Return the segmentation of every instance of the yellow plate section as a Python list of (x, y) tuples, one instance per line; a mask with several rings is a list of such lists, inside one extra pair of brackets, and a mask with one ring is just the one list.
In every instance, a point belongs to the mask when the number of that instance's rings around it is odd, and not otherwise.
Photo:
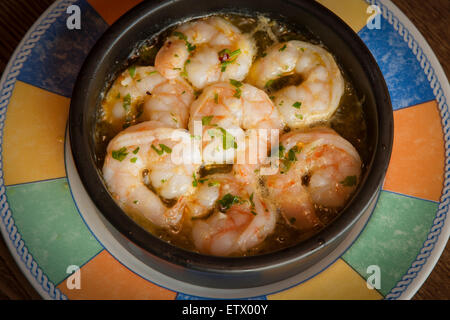
[(371, 14), (367, 14), (366, 11), (369, 5), (365, 1), (361, 0), (316, 0), (321, 4), (337, 15), (343, 20), (356, 32), (358, 32), (366, 25), (367, 21)]
[(445, 161), (445, 153), (444, 138), (441, 126), (441, 119), (437, 102), (434, 100), (425, 103), (394, 111), (394, 138), (392, 154), (383, 189), (424, 199), (435, 201), (439, 201), (444, 183)]
[(378, 300), (384, 297), (374, 289), (368, 289), (366, 282), (363, 278), (342, 260), (340, 259), (327, 269), (308, 281), (297, 286), (279, 293), (267, 296), (271, 300)]
[(3, 165), (5, 184), (9, 185), (56, 178), (65, 177), (64, 156), (64, 137), (70, 102), (69, 99), (22, 82), (17, 80), (8, 106), (5, 123), (3, 143)]

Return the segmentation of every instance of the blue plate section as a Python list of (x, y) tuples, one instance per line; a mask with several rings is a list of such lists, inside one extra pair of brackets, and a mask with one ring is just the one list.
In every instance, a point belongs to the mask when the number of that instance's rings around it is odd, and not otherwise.
[(358, 34), (365, 43), (372, 53), (381, 69), (386, 81), (391, 97), (393, 108), (396, 110), (415, 105), (435, 99), (434, 94), (419, 62), (408, 45), (390, 23), (386, 19), (381, 19), (381, 30), (377, 29), (369, 30), (366, 25)]
[(17, 79), (35, 86), (67, 97), (71, 97), (73, 87), (79, 71), (88, 53), (98, 39), (109, 26), (92, 7), (84, 0), (74, 1), (73, 4), (79, 6), (81, 13), (81, 30), (75, 29), (69, 30), (66, 25), (67, 18), (71, 15), (65, 11), (56, 18), (54, 22), (49, 22), (50, 26), (35, 44), (25, 62)]
[[(217, 300), (217, 299), (201, 297), (188, 295), (183, 293), (177, 293), (176, 300)], [(256, 297), (247, 298), (241, 299), (237, 299), (240, 300), (267, 300), (266, 296), (258, 296)]]

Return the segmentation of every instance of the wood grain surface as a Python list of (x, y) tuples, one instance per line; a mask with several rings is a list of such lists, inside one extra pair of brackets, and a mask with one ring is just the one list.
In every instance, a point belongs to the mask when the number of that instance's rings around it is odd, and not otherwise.
[[(408, 17), (424, 36), (437, 56), (448, 78), (450, 74), (450, 29), (447, 24), (450, 19), (450, 0), (392, 0)], [(35, 21), (54, 1), (50, 0), (35, 0), (31, 1), (21, 0), (0, 0), (0, 72), (2, 73), (10, 57), (22, 38)], [(0, 236), (0, 299), (40, 299), (40, 297), (19, 269), (6, 246), (4, 240)], [(414, 297), (414, 299), (450, 299), (450, 246), (448, 243), (446, 248), (428, 279)]]

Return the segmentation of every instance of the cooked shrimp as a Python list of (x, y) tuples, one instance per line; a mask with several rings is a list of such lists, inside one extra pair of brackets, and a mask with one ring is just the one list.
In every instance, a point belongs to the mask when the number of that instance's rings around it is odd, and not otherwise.
[[(189, 129), (193, 135), (202, 135), (203, 151), (203, 161), (206, 163), (234, 163), (237, 155), (236, 151), (245, 150), (245, 130), (258, 129), (269, 129), (280, 130), (283, 126), (279, 113), (266, 93), (250, 85), (233, 80), (229, 82), (222, 82), (211, 85), (205, 88), (197, 100), (195, 100), (191, 106)], [(202, 124), (203, 132), (196, 132), (196, 124)]]
[[(193, 191), (192, 180), (199, 167), (194, 158), (186, 158), (183, 164), (177, 164), (172, 157), (182, 149), (193, 148), (188, 142), (191, 138), (189, 133), (182, 129), (167, 128), (164, 124), (153, 121), (147, 121), (128, 128), (121, 132), (114, 138), (109, 143), (103, 169), (103, 176), (107, 185), (113, 196), (125, 211), (142, 215), (158, 227), (166, 227), (177, 228), (181, 221), (185, 206), (185, 199)], [(192, 152), (193, 157), (195, 157), (196, 152)]]
[(193, 218), (192, 235), (196, 248), (202, 253), (220, 256), (226, 256), (238, 253), (244, 253), (264, 241), (267, 236), (274, 231), (276, 220), (276, 211), (255, 192), (241, 184), (230, 174), (216, 174), (208, 177), (193, 197), (198, 200), (194, 205)]
[(171, 79), (183, 75), (196, 89), (201, 89), (209, 84), (230, 79), (243, 80), (247, 75), (256, 52), (255, 44), (251, 37), (241, 33), (239, 29), (220, 17), (212, 17), (191, 22), (182, 25), (174, 31), (157, 54), (155, 61), (155, 67), (164, 77)]
[(327, 128), (316, 128), (307, 132), (295, 131), (283, 135), (280, 140), (281, 159), (280, 172), (272, 176), (268, 176), (266, 182), (270, 195), (278, 204), (286, 219), (292, 224), (301, 230), (305, 231), (320, 227), (321, 223), (316, 213), (317, 208), (339, 209), (344, 205), (356, 188), (361, 172), (361, 159), (352, 144), (337, 134), (334, 130)]
[(139, 118), (142, 114), (141, 120), (152, 120), (159, 121), (165, 124), (169, 127), (180, 128), (187, 128), (187, 123), (189, 115), (189, 107), (194, 99), (194, 93), (193, 89), (184, 79), (180, 77), (169, 80), (163, 77), (151, 66), (132, 66), (120, 75), (113, 85), (108, 94), (107, 101), (113, 101), (112, 107), (109, 111), (104, 108), (106, 116), (111, 118), (111, 122), (115, 119), (124, 120), (132, 114)]
[(327, 120), (333, 115), (339, 104), (344, 91), (344, 80), (339, 68), (331, 54), (321, 47), (310, 43), (295, 40), (278, 44), (269, 49), (266, 56), (257, 60), (251, 68), (247, 81), (261, 88), (269, 86), (275, 80), (281, 77), (296, 74), (300, 75), (304, 81), (299, 84), (285, 87), (274, 94), (274, 101), (288, 126), (292, 128), (302, 128), (314, 123)]

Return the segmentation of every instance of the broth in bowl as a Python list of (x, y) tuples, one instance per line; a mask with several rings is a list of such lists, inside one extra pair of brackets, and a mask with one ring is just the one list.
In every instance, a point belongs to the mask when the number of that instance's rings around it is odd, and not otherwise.
[(245, 256), (277, 251), (308, 239), (331, 223), (340, 213), (354, 193), (369, 155), (365, 120), (361, 101), (352, 84), (333, 56), (314, 35), (306, 30), (297, 30), (263, 16), (215, 15), (181, 23), (160, 33), (139, 48), (106, 92), (97, 116), (95, 136), (97, 163), (112, 197), (129, 216), (149, 232), (178, 247), (214, 256)]

